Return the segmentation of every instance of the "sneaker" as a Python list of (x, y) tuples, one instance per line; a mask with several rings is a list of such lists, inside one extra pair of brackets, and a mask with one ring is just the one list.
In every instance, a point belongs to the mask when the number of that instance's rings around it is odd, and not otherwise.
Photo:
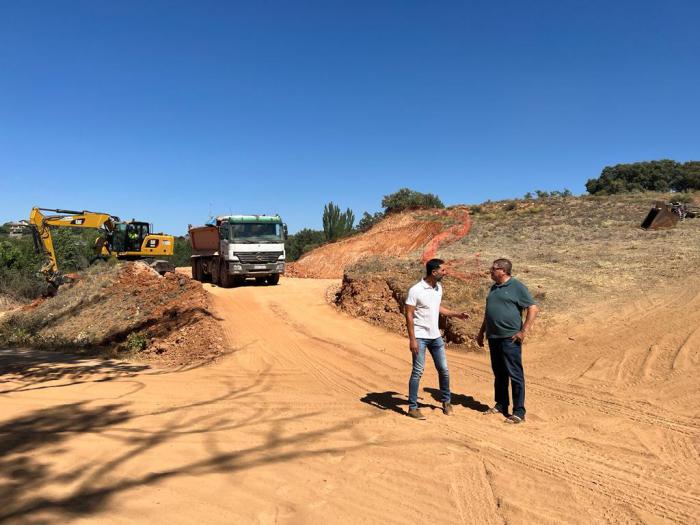
[(495, 405), (482, 413), (484, 415), (501, 414), (504, 412), (503, 411), (499, 405)]
[(453, 408), (450, 402), (444, 402), (442, 403), (443, 413), (446, 415), (453, 415)]
[(415, 419), (421, 420), (425, 420), (426, 418), (419, 409), (415, 408), (417, 409), (409, 409), (407, 415), (412, 418)]
[(511, 416), (505, 419), (504, 422), (510, 424), (521, 424), (525, 422), (525, 420), (524, 416), (522, 417), (515, 415), (511, 415)]

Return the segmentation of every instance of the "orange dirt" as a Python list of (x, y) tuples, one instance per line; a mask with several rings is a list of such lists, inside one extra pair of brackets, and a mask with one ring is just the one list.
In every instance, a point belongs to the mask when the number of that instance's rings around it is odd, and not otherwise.
[(0, 502), (0, 523), (50, 523), (365, 524), (448, 523), (499, 524), (695, 523), (700, 512), (699, 398), (700, 332), (700, 282), (692, 278), (678, 291), (658, 290), (627, 304), (602, 303), (588, 311), (577, 312), (545, 337), (526, 344), (523, 355), (528, 384), (528, 423), (513, 428), (497, 415), (481, 415), (492, 401), (493, 378), (487, 351), (473, 353), (448, 351), (454, 416), (441, 414), (435, 370), (427, 364), (419, 397), (428, 421), (414, 421), (405, 416), (407, 383), (412, 361), (406, 339), (338, 312), (323, 299), (327, 287), (338, 282), (284, 278), (279, 286), (203, 287), (211, 293), (213, 309), (236, 351), (209, 367), (159, 371), (141, 364), (30, 351), (0, 351)]
[(373, 256), (405, 257), (418, 250), (423, 250), (421, 258), (427, 260), (435, 255), (439, 246), (450, 244), (464, 237), (470, 231), (471, 221), (467, 208), (463, 207), (441, 210), (419, 210), (391, 215), (371, 228), (368, 232), (319, 247), (305, 255), (298, 261), (288, 265), (287, 275), (295, 277), (328, 278), (341, 278), (345, 267), (362, 259)]
[[(170, 273), (162, 277), (147, 266), (139, 263), (126, 263), (116, 268), (106, 268), (87, 271), (72, 283), (61, 287), (57, 296), (49, 299), (41, 299), (4, 315), (0, 327), (0, 340), (12, 345), (25, 345), (40, 348), (60, 348), (72, 351), (106, 353), (112, 355), (134, 357), (169, 365), (182, 365), (214, 358), (224, 352), (223, 339), (209, 310), (209, 299), (199, 283), (183, 276)], [(146, 345), (140, 349), (128, 342), (130, 337)]]

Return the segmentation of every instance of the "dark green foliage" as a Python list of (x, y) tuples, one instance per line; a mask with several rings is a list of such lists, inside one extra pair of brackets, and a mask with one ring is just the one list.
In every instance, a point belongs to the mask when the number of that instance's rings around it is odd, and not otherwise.
[(385, 217), (384, 213), (380, 212), (376, 212), (375, 214), (371, 214), (367, 212), (364, 212), (362, 217), (357, 226), (357, 230), (361, 232), (365, 232), (369, 230), (373, 226), (380, 221)]
[(700, 161), (693, 161), (682, 163), (667, 159), (662, 160), (618, 165), (605, 167), (599, 178), (587, 180), (586, 189), (591, 194), (605, 195), (618, 193), (642, 191), (657, 191), (661, 192), (695, 190), (700, 188)]
[(403, 188), (392, 194), (384, 196), (381, 204), (387, 214), (401, 211), (407, 209), (434, 208), (444, 208), (444, 205), (437, 195), (418, 192), (407, 188)]
[(287, 261), (296, 261), (305, 253), (322, 244), (325, 240), (324, 232), (322, 231), (305, 228), (293, 235), (289, 235), (285, 242), (285, 248)]
[(175, 242), (173, 255), (170, 259), (170, 262), (177, 267), (190, 266), (191, 246), (188, 237), (180, 236), (175, 237)]
[(527, 192), (524, 196), (523, 198), (526, 200), (530, 200), (534, 197), (533, 196), (531, 192)]
[(325, 240), (329, 241), (333, 241), (348, 235), (352, 232), (355, 217), (353, 212), (348, 208), (345, 212), (341, 212), (340, 207), (336, 205), (331, 201), (324, 207), (323, 216), (323, 228)]
[(94, 254), (94, 243), (99, 233), (94, 230), (66, 229), (53, 229), (52, 236), (59, 268), (63, 274), (83, 270), (89, 266), (89, 263)]
[(7, 294), (19, 299), (32, 299), (40, 296), (46, 291), (46, 282), (39, 272), (43, 260), (41, 256), (35, 253), (32, 239), (27, 236), (17, 238), (9, 238), (0, 242), (0, 293)]
[(538, 199), (541, 199), (549, 197), (549, 193), (546, 191), (540, 190), (536, 190), (535, 192)]

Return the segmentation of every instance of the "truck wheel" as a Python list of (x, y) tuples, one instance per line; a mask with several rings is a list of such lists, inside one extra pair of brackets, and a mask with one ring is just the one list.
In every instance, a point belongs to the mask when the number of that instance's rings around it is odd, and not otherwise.
[(256, 284), (261, 285), (265, 283), (267, 279), (264, 277), (257, 277), (255, 278)]
[(232, 277), (228, 271), (228, 266), (226, 262), (222, 260), (220, 264), (219, 272), (220, 278), (220, 285), (224, 288), (230, 288), (232, 285)]
[(279, 282), (280, 278), (280, 274), (273, 274), (268, 277), (267, 280), (268, 285), (277, 285)]
[(202, 261), (202, 260), (198, 258), (193, 260), (193, 269), (195, 274), (194, 279), (200, 282), (203, 282), (204, 280)]
[(219, 286), (220, 284), (220, 264), (219, 262), (215, 262), (212, 266), (211, 271), (211, 278), (212, 284)]

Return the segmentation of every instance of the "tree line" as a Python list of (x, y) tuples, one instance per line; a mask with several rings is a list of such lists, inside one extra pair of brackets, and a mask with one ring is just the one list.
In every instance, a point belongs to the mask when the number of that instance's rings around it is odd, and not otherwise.
[(612, 194), (643, 191), (676, 192), (690, 191), (700, 189), (700, 161), (691, 161), (683, 163), (672, 160), (665, 159), (661, 160), (614, 165), (605, 167), (598, 178), (588, 180), (586, 184), (587, 191), (593, 195), (608, 195)]
[(287, 260), (296, 261), (305, 253), (325, 243), (332, 242), (360, 233), (365, 232), (388, 215), (410, 209), (433, 208), (444, 208), (444, 205), (438, 196), (428, 193), (423, 193), (406, 188), (401, 188), (397, 192), (384, 196), (381, 203), (383, 210), (372, 214), (365, 211), (356, 226), (354, 213), (349, 207), (344, 211), (332, 201), (325, 205), (322, 215), (323, 230), (305, 228), (287, 238), (285, 245)]

